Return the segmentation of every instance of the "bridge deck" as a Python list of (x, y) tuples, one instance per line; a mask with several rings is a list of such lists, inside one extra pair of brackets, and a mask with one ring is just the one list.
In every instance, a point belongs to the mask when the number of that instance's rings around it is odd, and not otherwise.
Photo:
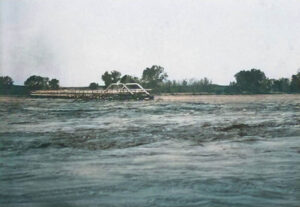
[[(145, 89), (141, 86), (138, 84), (133, 83), (127, 84), (113, 83), (115, 84), (112, 84), (104, 90), (77, 90), (71, 89), (49, 90), (42, 90), (32, 91), (31, 94), (32, 97), (47, 98), (64, 98), (85, 99), (153, 99), (153, 95), (152, 97), (149, 92), (152, 89)], [(130, 86), (136, 86), (139, 88), (132, 89), (131, 90)]]

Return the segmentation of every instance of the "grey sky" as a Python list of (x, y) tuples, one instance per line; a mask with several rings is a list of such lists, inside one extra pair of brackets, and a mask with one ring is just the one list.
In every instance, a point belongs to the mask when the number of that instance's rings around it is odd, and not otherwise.
[(300, 0), (294, 0), (135, 0), (0, 0), (0, 75), (9, 75), (19, 84), (23, 83), (26, 78), (34, 74), (60, 79), (61, 85), (68, 86), (80, 86), (87, 85), (91, 82), (100, 82), (101, 74), (108, 70), (118, 70), (123, 73), (141, 76), (142, 70), (155, 64), (163, 66), (171, 79), (198, 79), (206, 77), (219, 84), (227, 84), (232, 81), (235, 73), (242, 69), (261, 68), (270, 78), (288, 77), (296, 73), (300, 65)]

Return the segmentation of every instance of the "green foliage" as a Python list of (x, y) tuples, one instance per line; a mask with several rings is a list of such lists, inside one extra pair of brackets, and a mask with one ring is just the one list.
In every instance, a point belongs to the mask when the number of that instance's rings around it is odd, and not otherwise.
[[(102, 76), (102, 79), (105, 83), (106, 87), (113, 83), (120, 81), (122, 83), (129, 83), (133, 82), (137, 83), (141, 83), (144, 87), (152, 89), (153, 92), (178, 93), (203, 93), (226, 94), (234, 94), (249, 93), (253, 94), (262, 93), (300, 93), (300, 72), (292, 76), (292, 78), (268, 79), (262, 71), (258, 69), (243, 70), (235, 74), (236, 81), (230, 83), (229, 86), (222, 86), (214, 84), (209, 79), (205, 78), (198, 80), (193, 79), (189, 80), (173, 81), (167, 79), (168, 75), (161, 66), (154, 65), (150, 68), (146, 68), (143, 72), (141, 80), (137, 77), (129, 75), (125, 75), (121, 77), (121, 73), (115, 70), (110, 72), (106, 71)], [(21, 86), (13, 86), (13, 80), (8, 76), (0, 76), (0, 94), (16, 94), (25, 95), (29, 93), (29, 90), (52, 89), (59, 89), (59, 81), (55, 79), (50, 80), (46, 77), (32, 75), (24, 83), (25, 87)], [(94, 90), (100, 87), (97, 83), (93, 82), (89, 86), (90, 89)]]
[(244, 70), (239, 72), (236, 74), (235, 75), (236, 82), (236, 86), (239, 91), (239, 92), (254, 93), (263, 93), (268, 92), (268, 90), (270, 87), (270, 83), (267, 79), (265, 75), (261, 70), (257, 69), (252, 69), (248, 71), (246, 71)]
[(284, 92), (286, 93), (290, 91), (290, 80), (287, 78), (281, 78), (279, 79), (272, 79), (270, 80), (271, 84), (271, 91), (274, 92)]
[(179, 93), (183, 92), (188, 93), (198, 93), (207, 92), (205, 93), (214, 92), (212, 91), (216, 90), (216, 85), (213, 85), (211, 81), (206, 78), (199, 80), (190, 79), (192, 80), (173, 81), (167, 81), (160, 84), (157, 91), (161, 92), (172, 93)]
[(32, 75), (34, 76), (30, 76), (24, 83), (25, 86), (30, 90), (34, 90), (49, 89), (49, 78), (45, 77), (38, 76)]
[(13, 85), (9, 88), (5, 88), (5, 89), (0, 88), (0, 95), (12, 95), (23, 96), (27, 96), (29, 93), (29, 91), (25, 86)]
[(97, 83), (93, 82), (91, 84), (90, 82), (89, 89), (94, 90), (98, 89), (99, 85)]
[(8, 89), (12, 87), (13, 85), (13, 81), (11, 77), (7, 76), (0, 76), (0, 89)]
[(121, 83), (140, 83), (140, 81), (138, 77), (136, 77), (129, 75), (124, 75), (120, 80)]
[(227, 94), (235, 94), (239, 93), (239, 89), (236, 83), (237, 82), (230, 82), (229, 86), (227, 88), (226, 87), (224, 92)]
[(146, 68), (143, 72), (142, 77), (142, 82), (144, 86), (148, 87), (153, 88), (153, 89), (158, 88), (159, 85), (163, 83), (163, 81), (167, 79), (168, 76), (167, 73), (164, 72), (164, 68), (160, 66), (154, 65), (150, 68)]
[(112, 83), (116, 83), (120, 80), (121, 74), (121, 73), (115, 70), (110, 72), (106, 71), (102, 76), (102, 80), (104, 81), (106, 87), (107, 87)]
[(59, 80), (55, 79), (53, 79), (49, 81), (49, 88), (55, 90), (59, 89)]
[(292, 75), (292, 78), (290, 86), (290, 91), (294, 93), (297, 92), (295, 93), (299, 93), (300, 91), (300, 73), (299, 71), (296, 75)]

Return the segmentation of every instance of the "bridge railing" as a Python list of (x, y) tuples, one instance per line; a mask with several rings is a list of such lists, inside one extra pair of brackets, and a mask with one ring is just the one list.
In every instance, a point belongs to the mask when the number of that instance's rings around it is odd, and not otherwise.
[[(139, 84), (137, 83), (125, 83), (127, 84), (121, 83), (113, 83), (109, 85), (105, 90), (106, 94), (107, 93), (111, 90), (113, 90), (114, 85), (115, 86), (121, 89), (122, 90), (124, 90), (128, 92), (133, 95), (135, 93), (140, 93), (142, 92), (148, 95), (150, 95), (150, 93)], [(133, 89), (129, 87), (131, 87), (136, 85), (137, 89)]]

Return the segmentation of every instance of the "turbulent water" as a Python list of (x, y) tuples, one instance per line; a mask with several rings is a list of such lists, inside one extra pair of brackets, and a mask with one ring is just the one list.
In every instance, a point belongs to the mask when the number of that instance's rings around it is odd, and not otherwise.
[(300, 95), (273, 95), (271, 96), (217, 96), (179, 97), (160, 97), (153, 101), (105, 102), (46, 99), (0, 98), (0, 206), (153, 206), (300, 206)]

